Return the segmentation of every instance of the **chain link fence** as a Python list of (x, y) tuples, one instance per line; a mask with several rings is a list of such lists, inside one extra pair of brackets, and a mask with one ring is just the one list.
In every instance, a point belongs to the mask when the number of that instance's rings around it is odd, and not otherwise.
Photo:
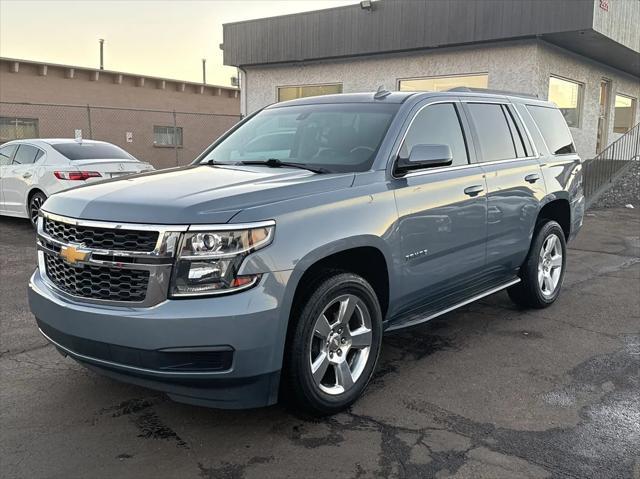
[(158, 169), (188, 164), (209, 145), (222, 134), (239, 121), (241, 115), (121, 108), (87, 105), (76, 105), (0, 102), (0, 142), (21, 138), (75, 138), (78, 129), (83, 138), (106, 141), (119, 146), (140, 160), (148, 162)]

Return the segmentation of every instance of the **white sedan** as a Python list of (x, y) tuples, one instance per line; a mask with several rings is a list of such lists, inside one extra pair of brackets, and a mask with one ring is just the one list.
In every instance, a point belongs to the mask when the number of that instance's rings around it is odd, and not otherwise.
[(88, 140), (58, 139), (22, 139), (8, 142), (0, 146), (0, 215), (29, 218), (34, 225), (40, 207), (49, 196), (58, 192), (87, 183), (142, 172), (154, 170), (150, 164), (139, 161), (121, 148), (107, 142)]

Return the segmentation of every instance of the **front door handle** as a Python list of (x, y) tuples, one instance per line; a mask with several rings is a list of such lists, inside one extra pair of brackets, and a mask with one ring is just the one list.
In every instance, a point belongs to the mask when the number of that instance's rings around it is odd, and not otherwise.
[(530, 183), (534, 183), (540, 179), (540, 178), (539, 174), (535, 173), (534, 174), (530, 174), (525, 177), (525, 181), (529, 182)]
[(473, 197), (476, 196), (484, 190), (484, 187), (481, 185), (474, 185), (468, 187), (464, 189), (464, 193), (469, 196)]
[(26, 172), (21, 176), (25, 179), (27, 179), (31, 177), (32, 175), (32, 173), (28, 172)]

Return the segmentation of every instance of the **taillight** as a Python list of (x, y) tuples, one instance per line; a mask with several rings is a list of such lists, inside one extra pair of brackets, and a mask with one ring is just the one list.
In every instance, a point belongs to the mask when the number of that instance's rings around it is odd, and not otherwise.
[(81, 181), (96, 177), (101, 177), (101, 174), (99, 172), (91, 171), (54, 171), (55, 177), (62, 180), (79, 180)]

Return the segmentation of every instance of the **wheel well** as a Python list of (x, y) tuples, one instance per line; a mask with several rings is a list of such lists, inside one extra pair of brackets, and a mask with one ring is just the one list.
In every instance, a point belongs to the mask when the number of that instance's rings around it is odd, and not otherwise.
[(559, 223), (563, 230), (566, 238), (568, 241), (571, 230), (571, 216), (569, 203), (567, 200), (559, 199), (546, 204), (540, 211), (538, 215), (538, 224), (542, 219), (553, 220)]
[(27, 201), (27, 208), (31, 199), (35, 194), (39, 192), (46, 196), (44, 192), (41, 190), (37, 188), (33, 188), (28, 194)]
[(376, 294), (381, 308), (383, 319), (386, 313), (389, 301), (389, 276), (386, 261), (381, 251), (374, 247), (358, 247), (339, 252), (323, 258), (312, 265), (305, 271), (298, 284), (294, 298), (294, 308), (305, 297), (308, 291), (312, 290), (328, 271), (348, 271), (361, 276), (370, 283)]

